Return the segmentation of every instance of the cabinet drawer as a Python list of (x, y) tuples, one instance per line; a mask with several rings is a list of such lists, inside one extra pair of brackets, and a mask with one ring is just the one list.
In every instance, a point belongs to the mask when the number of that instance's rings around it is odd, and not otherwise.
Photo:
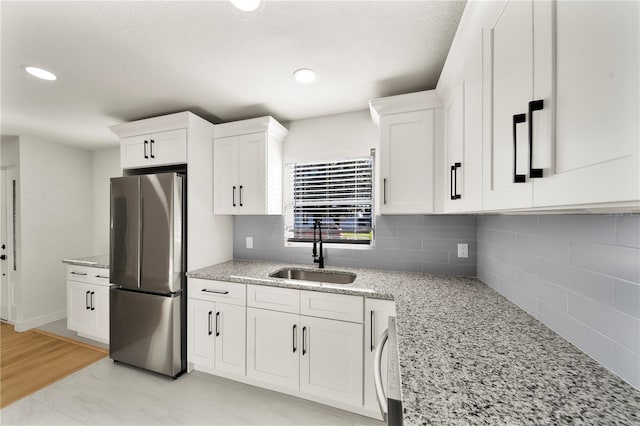
[(345, 295), (311, 291), (301, 291), (300, 298), (300, 314), (325, 318), (362, 323), (363, 321), (363, 298), (359, 296)]
[(230, 304), (241, 305), (246, 305), (246, 285), (239, 283), (190, 278), (188, 280), (188, 296), (191, 298), (210, 301), (216, 301)]
[(68, 265), (67, 270), (67, 280), (72, 281), (88, 283), (109, 286), (109, 269), (91, 267), (74, 265)]
[(298, 314), (300, 311), (300, 291), (295, 289), (281, 288), (267, 286), (253, 285), (248, 285), (247, 294), (247, 306), (278, 311)]

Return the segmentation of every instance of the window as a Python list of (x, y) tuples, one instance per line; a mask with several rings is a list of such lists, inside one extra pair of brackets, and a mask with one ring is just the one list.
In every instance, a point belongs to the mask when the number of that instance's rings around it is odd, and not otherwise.
[(298, 242), (312, 242), (314, 221), (320, 218), (322, 226), (323, 241), (329, 243), (370, 245), (373, 239), (373, 203), (372, 199), (373, 189), (373, 157), (318, 163), (292, 164), (287, 165), (287, 186), (285, 212), (285, 238), (287, 243)]

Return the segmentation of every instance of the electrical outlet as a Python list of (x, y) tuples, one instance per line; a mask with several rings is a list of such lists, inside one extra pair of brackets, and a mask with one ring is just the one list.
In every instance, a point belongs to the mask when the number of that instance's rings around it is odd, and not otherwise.
[(249, 249), (253, 249), (253, 237), (246, 237), (246, 248)]
[(457, 247), (458, 251), (458, 258), (468, 258), (468, 244), (466, 243), (458, 243)]

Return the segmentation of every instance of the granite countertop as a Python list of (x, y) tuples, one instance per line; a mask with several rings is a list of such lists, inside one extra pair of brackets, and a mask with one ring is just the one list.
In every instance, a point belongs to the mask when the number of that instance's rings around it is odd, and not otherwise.
[(471, 425), (603, 424), (640, 425), (640, 392), (607, 370), (561, 337), (476, 278), (469, 278), (351, 268), (325, 268), (357, 273), (357, 279), (351, 285), (309, 284), (268, 277), (270, 273), (280, 268), (290, 266), (313, 269), (309, 266), (253, 261), (230, 261), (186, 273), (190, 277), (350, 294), (395, 300), (396, 304), (404, 416), (405, 425)]
[(109, 255), (98, 255), (96, 256), (92, 256), (77, 258), (68, 258), (62, 259), (62, 262), (72, 265), (85, 266), (89, 267), (104, 268), (109, 268)]

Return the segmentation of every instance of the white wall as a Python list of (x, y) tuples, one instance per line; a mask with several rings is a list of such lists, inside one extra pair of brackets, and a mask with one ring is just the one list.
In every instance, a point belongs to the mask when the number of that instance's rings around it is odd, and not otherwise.
[[(19, 138), (16, 136), (7, 136), (3, 135), (0, 139), (0, 165), (3, 169), (7, 168), (10, 172), (12, 177), (16, 179), (19, 186), (20, 181), (19, 174)], [(8, 267), (8, 275), (10, 288), (8, 289), (9, 307), (9, 320), (12, 321), (17, 317), (17, 307), (20, 303), (20, 293), (16, 291), (21, 280), (20, 270), (13, 271), (13, 267)], [(21, 223), (20, 216), (17, 214), (16, 223), (16, 245), (15, 250), (17, 258), (22, 258), (20, 241), (21, 235)], [(13, 241), (8, 239), (5, 243), (8, 247), (6, 252), (8, 256), (7, 260), (11, 266), (13, 265)], [(20, 192), (18, 187), (16, 195), (16, 211), (20, 212)], [(0, 196), (0, 209), (6, 208), (4, 204), (8, 202)]]
[(92, 252), (85, 255), (101, 255), (109, 253), (109, 231), (110, 209), (110, 178), (122, 176), (122, 170), (120, 166), (120, 154), (119, 147), (91, 151), (92, 183), (93, 229), (92, 234)]
[(20, 205), (22, 256), (17, 262), (22, 274), (18, 290), (22, 298), (15, 324), (18, 331), (40, 325), (66, 316), (66, 267), (61, 262), (61, 258), (86, 256), (91, 250), (92, 197), (91, 192), (91, 153), (87, 151), (68, 146), (26, 137), (20, 137)]

